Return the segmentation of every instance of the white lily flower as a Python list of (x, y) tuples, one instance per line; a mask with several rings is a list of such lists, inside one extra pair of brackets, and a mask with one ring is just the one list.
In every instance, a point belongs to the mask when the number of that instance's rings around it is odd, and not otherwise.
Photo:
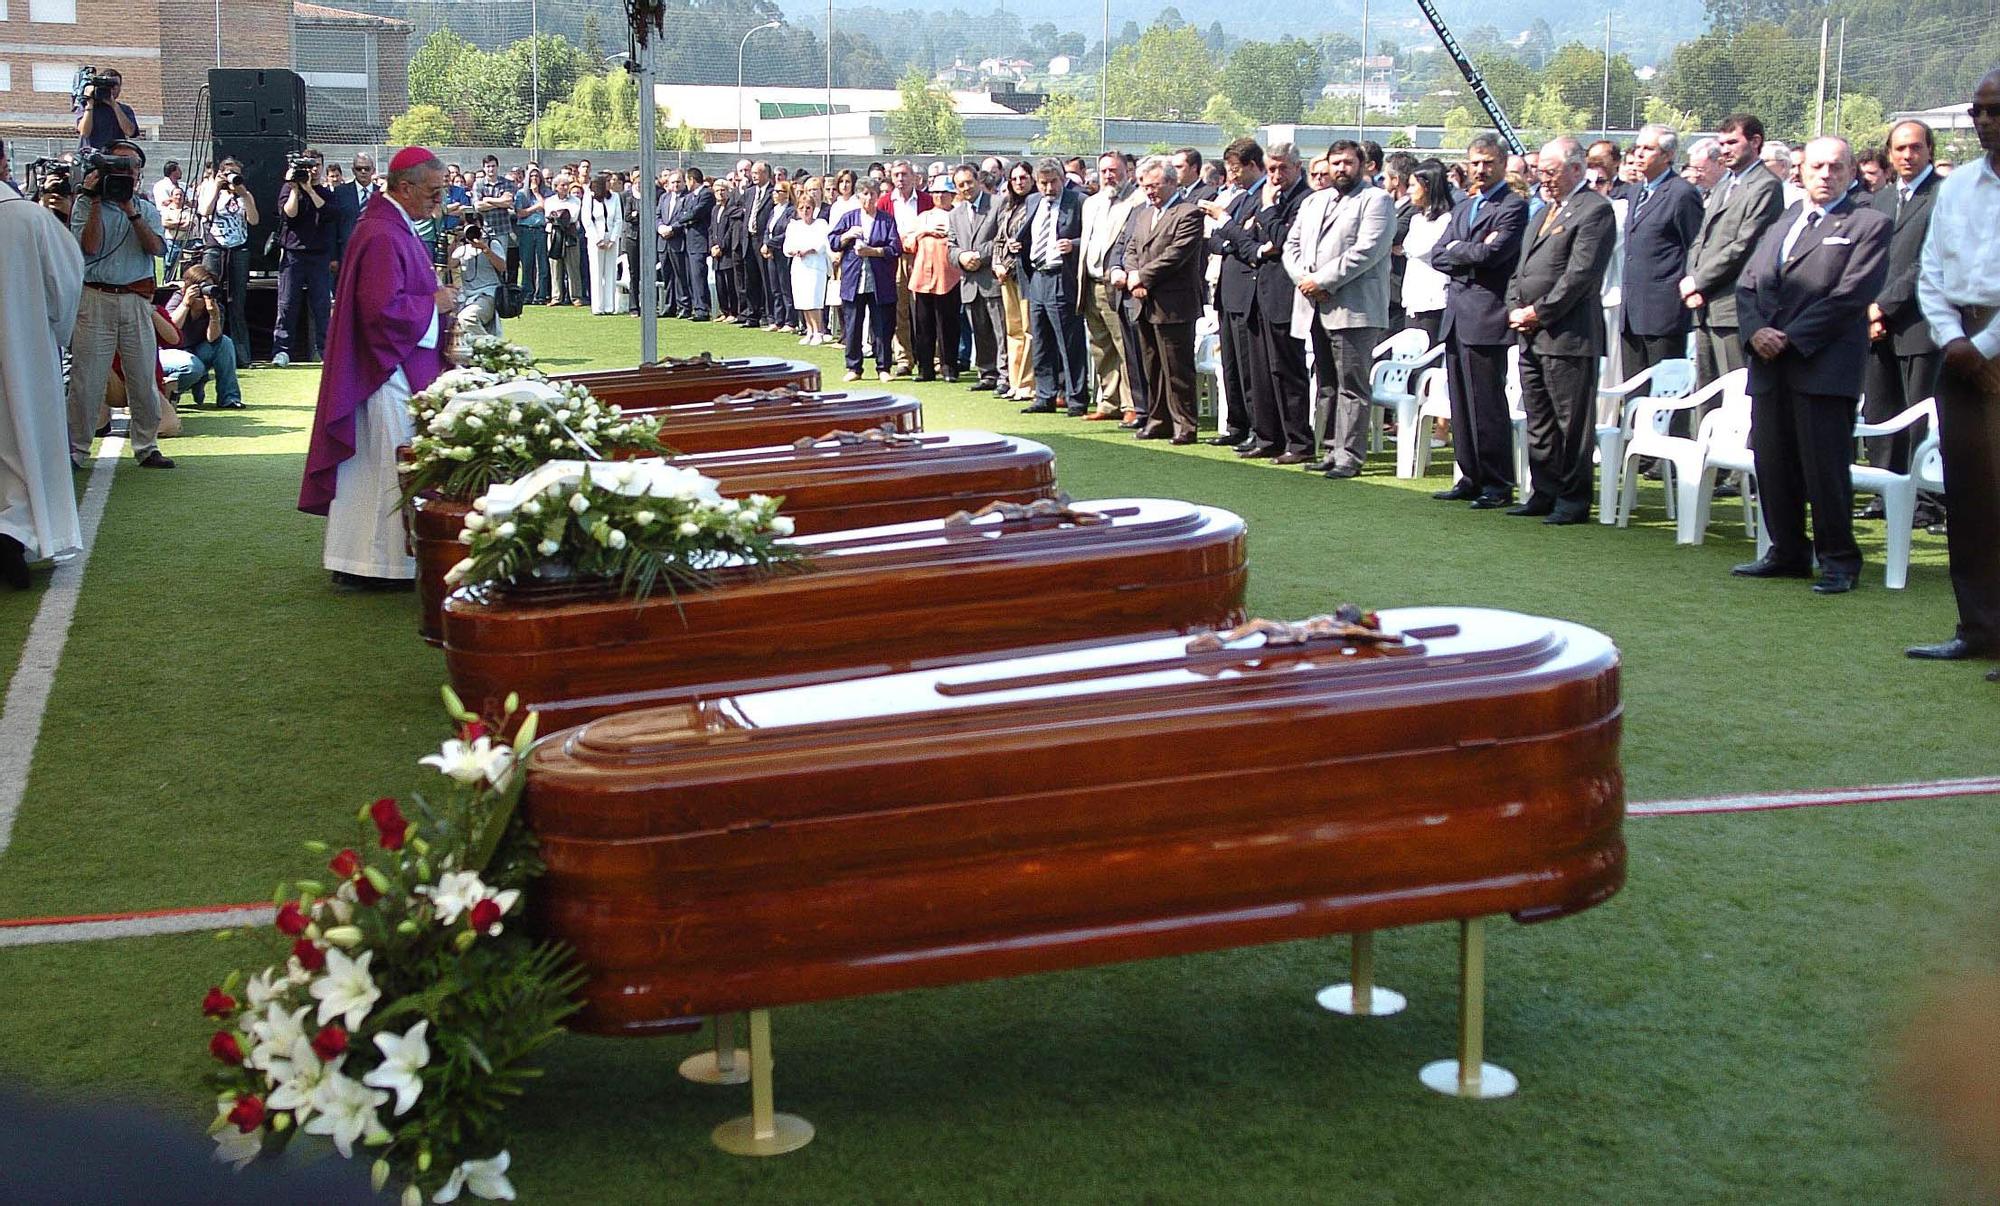
[(263, 1132), (261, 1128), (248, 1134), (241, 1132), (235, 1125), (228, 1125), (213, 1136), (217, 1146), (213, 1154), (214, 1161), (230, 1164), (239, 1171), (262, 1154)]
[(382, 995), (370, 976), (368, 968), (374, 952), (367, 952), (354, 960), (336, 947), (327, 949), (325, 974), (311, 985), (311, 995), (320, 1001), (316, 1023), (323, 1027), (336, 1017), (341, 1017), (347, 1030), (353, 1032), (358, 1028), (372, 1006)]
[(780, 515), (772, 519), (770, 525), (771, 530), (775, 535), (783, 537), (792, 535), (795, 530), (795, 524), (791, 517)]
[(289, 987), (302, 987), (310, 983), (313, 978), (313, 973), (305, 968), (296, 955), (287, 957), (286, 970), (286, 977)]
[(611, 528), (607, 536), (606, 543), (612, 549), (616, 550), (626, 548), (628, 541), (626, 534), (621, 529)]
[(305, 1038), (304, 1018), (311, 1011), (311, 1006), (303, 1006), (288, 1014), (277, 1003), (270, 1003), (262, 1017), (253, 1022), (250, 1033), (255, 1041), (248, 1062), (251, 1067), (267, 1073), (274, 1082), (290, 1079), (291, 1072), (288, 1062), (297, 1042)]
[(299, 1037), (294, 1043), (287, 1059), (283, 1062), (289, 1074), (288, 1078), (277, 1084), (266, 1099), (267, 1109), (273, 1111), (292, 1110), (296, 1121), (302, 1124), (310, 1118), (315, 1108), (315, 1094), (322, 1079), (329, 1073), (337, 1073), (346, 1056), (340, 1056), (329, 1064), (323, 1063), (304, 1037)]
[(517, 530), (516, 526), (512, 521), (501, 523), (495, 530), (496, 536), (501, 539), (508, 539), (513, 537)]
[(255, 1012), (261, 1010), (269, 1003), (287, 994), (291, 985), (281, 981), (276, 968), (268, 968), (245, 983), (245, 996), (249, 1009), (245, 1013), (245, 1018), (254, 1017)]
[(420, 886), (414, 891), (430, 896), (442, 925), (449, 926), (455, 923), (460, 914), (468, 911), (477, 903), (488, 896), (488, 890), (474, 871), (444, 873), (436, 886)]
[(590, 501), (580, 492), (571, 496), (569, 504), (570, 508), (574, 513), (581, 514), (588, 510)]
[(699, 535), (701, 530), (700, 524), (689, 519), (681, 523), (678, 529), (681, 536), (692, 537)]
[(546, 556), (552, 556), (561, 550), (559, 542), (553, 539), (544, 539), (537, 546), (539, 552)]
[(428, 1023), (427, 1019), (418, 1021), (401, 1038), (389, 1032), (377, 1033), (373, 1040), (383, 1056), (383, 1062), (364, 1076), (363, 1082), (372, 1087), (393, 1091), (397, 1100), (393, 1113), (399, 1116), (408, 1111), (421, 1095), (423, 1083), (419, 1073), (429, 1063), (430, 1055), (425, 1036)]
[(369, 1089), (338, 1072), (329, 1072), (320, 1082), (314, 1094), (314, 1104), (319, 1113), (301, 1128), (308, 1133), (330, 1136), (336, 1148), (344, 1158), (351, 1158), (354, 1140), (387, 1136), (376, 1115), (376, 1109), (389, 1100), (389, 1093)]
[(434, 1203), (450, 1203), (457, 1199), (462, 1188), (470, 1190), (473, 1195), (488, 1200), (515, 1200), (515, 1191), (505, 1175), (510, 1163), (510, 1154), (504, 1150), (493, 1158), (485, 1160), (465, 1161), (457, 1167), (432, 1199)]
[(484, 779), (499, 787), (503, 784), (511, 767), (512, 750), (503, 744), (496, 746), (489, 738), (481, 737), (470, 743), (451, 738), (444, 742), (439, 753), (420, 759), (420, 764), (432, 766), (461, 784), (472, 785)]

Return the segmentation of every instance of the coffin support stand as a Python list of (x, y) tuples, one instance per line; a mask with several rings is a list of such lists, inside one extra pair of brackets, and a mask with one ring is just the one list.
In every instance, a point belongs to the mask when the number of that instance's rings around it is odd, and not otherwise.
[(1326, 1010), (1352, 1016), (1375, 1017), (1392, 1015), (1401, 1012), (1407, 1005), (1405, 997), (1396, 991), (1378, 986), (1374, 982), (1373, 932), (1362, 932), (1351, 936), (1351, 982), (1325, 987), (1316, 996), (1317, 1003)]
[(1485, 918), (1474, 918), (1461, 921), (1459, 1032), (1458, 1058), (1435, 1061), (1422, 1067), (1419, 1079), (1428, 1087), (1443, 1094), (1474, 1099), (1498, 1098), (1512, 1095), (1518, 1089), (1518, 1080), (1510, 1071), (1483, 1061)]
[(775, 1156), (798, 1150), (814, 1138), (813, 1125), (798, 1116), (774, 1112), (769, 1011), (754, 1010), (749, 1013), (749, 1059), (752, 1094), (752, 1114), (720, 1124), (712, 1133), (712, 1140), (722, 1151), (741, 1156)]
[(746, 1083), (750, 1078), (748, 1052), (736, 1045), (736, 1014), (720, 1014), (713, 1017), (714, 1045), (711, 1051), (699, 1052), (686, 1058), (679, 1066), (680, 1075), (690, 1081), (706, 1084), (729, 1085)]

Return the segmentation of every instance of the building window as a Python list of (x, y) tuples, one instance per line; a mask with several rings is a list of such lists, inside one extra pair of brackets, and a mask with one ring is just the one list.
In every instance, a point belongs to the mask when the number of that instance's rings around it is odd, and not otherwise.
[(72, 63), (35, 63), (32, 67), (32, 87), (35, 92), (69, 94), (77, 71), (77, 65)]
[(77, 23), (76, 8), (76, 0), (28, 0), (29, 18), (30, 22), (65, 24), (73, 25)]
[[(12, 87), (11, 76), (11, 64), (0, 61), (0, 91), (11, 91)], [(0, 19), (4, 19), (4, 11), (0, 11)]]

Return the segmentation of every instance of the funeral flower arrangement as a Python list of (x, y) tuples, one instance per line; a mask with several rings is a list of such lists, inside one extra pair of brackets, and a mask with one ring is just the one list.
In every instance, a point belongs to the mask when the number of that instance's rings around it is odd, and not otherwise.
[(445, 705), (459, 723), (458, 734), (421, 762), (439, 770), (442, 784), (403, 803), (385, 797), (360, 810), (353, 845), (305, 844), (328, 861), (329, 879), (303, 879), (279, 886), (275, 922), (283, 960), (247, 978), (239, 972), (209, 990), (200, 1009), (214, 1024), (207, 1050), (221, 1066), (206, 1078), (216, 1095), (216, 1158), (241, 1165), (301, 1140), (329, 1143), (343, 1158), (373, 1159), (374, 1186), (401, 1185), (403, 1206), (461, 1196), (513, 1199), (502, 1110), (538, 1072), (529, 1058), (557, 1035), (582, 979), (564, 948), (527, 940), (518, 927), (524, 889), (541, 870), (532, 835), (512, 818), (520, 785), (516, 762), (534, 738), (534, 716), (525, 719), (513, 744), (499, 740), (446, 689)]
[(404, 472), (406, 497), (432, 492), (457, 500), (470, 499), (494, 483), (510, 481), (551, 460), (630, 451), (661, 452), (658, 420), (624, 417), (618, 407), (603, 405), (582, 385), (529, 378), (494, 378), (474, 385), (483, 368), (450, 371), (409, 403), (415, 430)]
[(543, 377), (531, 352), (523, 346), (497, 336), (479, 335), (462, 344), (469, 366), (504, 377)]
[(797, 559), (798, 553), (781, 539), (793, 533), (792, 520), (777, 513), (781, 500), (757, 494), (741, 500), (722, 497), (713, 479), (657, 458), (622, 462), (553, 461), (514, 482), (493, 486), (474, 502), (460, 537), (469, 553), (447, 573), (447, 584), (591, 578), (613, 581), (620, 593), (642, 599), (663, 582), (671, 589), (708, 584), (715, 570), (737, 566), (765, 569)]

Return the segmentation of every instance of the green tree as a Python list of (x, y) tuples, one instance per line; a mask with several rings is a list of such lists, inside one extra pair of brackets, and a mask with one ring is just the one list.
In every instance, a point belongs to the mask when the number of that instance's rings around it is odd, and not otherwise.
[(1731, 112), (1745, 111), (1757, 114), (1773, 137), (1796, 137), (1805, 131), (1816, 78), (1817, 47), (1771, 24), (1754, 24), (1734, 31), (1716, 30), (1677, 47), (1659, 84), (1661, 97), (1676, 108), (1694, 114), (1698, 127), (1712, 128)]
[(465, 62), (481, 53), (468, 41), (442, 28), (429, 35), (411, 57), (408, 66), (409, 93), (412, 106), (431, 105), (449, 113), (457, 110), (460, 97), (459, 90)]
[(1642, 114), (1644, 123), (1665, 125), (1684, 135), (1698, 128), (1698, 123), (1694, 114), (1689, 111), (1675, 108), (1672, 104), (1660, 97), (1647, 97), (1644, 103)]
[(1388, 139), (1385, 145), (1390, 149), (1406, 149), (1413, 148), (1415, 144), (1409, 133), (1405, 130), (1396, 130)]
[(1120, 47), (1113, 55), (1108, 68), (1107, 95), (1111, 114), (1122, 117), (1160, 120), (1192, 117), (1200, 113), (1210, 96), (1219, 90), (1219, 77), (1200, 34), (1183, 24), (1173, 27), (1157, 22), (1140, 37), (1136, 45)]
[(1322, 72), (1318, 51), (1312, 44), (1289, 36), (1278, 42), (1245, 41), (1239, 45), (1221, 74), (1221, 92), (1235, 108), (1262, 123), (1298, 122), (1304, 110), (1304, 96), (1316, 88)]
[(1881, 146), (1886, 142), (1888, 124), (1883, 104), (1870, 94), (1845, 93), (1838, 104), (1829, 96), (1826, 117), (1826, 129), (1847, 139), (1858, 151)]
[(966, 144), (963, 121), (956, 113), (949, 91), (931, 82), (918, 68), (911, 67), (898, 82), (900, 104), (885, 115), (890, 140), (896, 150), (906, 154), (914, 153), (948, 155), (963, 152)]
[(1474, 134), (1492, 131), (1491, 123), (1484, 114), (1465, 106), (1459, 106), (1449, 111), (1445, 116), (1443, 142), (1446, 148), (1463, 148)]
[(1516, 59), (1503, 55), (1488, 54), (1475, 56), (1475, 64), (1504, 113), (1513, 115), (1541, 85), (1539, 73)]
[(1033, 149), (1039, 152), (1068, 155), (1081, 153), (1100, 146), (1101, 132), (1097, 114), (1093, 108), (1085, 105), (1083, 97), (1073, 92), (1051, 92), (1036, 114), (1044, 121), (1044, 132), (1032, 142)]
[[(1527, 100), (1518, 113), (1511, 115), (1517, 127), (1524, 135), (1524, 141), (1532, 142), (1537, 139), (1564, 134), (1577, 134), (1591, 127), (1591, 116), (1583, 110), (1568, 106), (1557, 86), (1550, 84)], [(1525, 137), (1531, 131), (1534, 138)]]
[(449, 116), (438, 106), (431, 104), (415, 105), (389, 123), (387, 136), (390, 142), (397, 145), (433, 146), (450, 144), (456, 140), (456, 130)]
[(603, 47), (600, 20), (597, 12), (593, 9), (585, 13), (580, 33), (583, 52), (587, 57), (593, 69), (605, 61), (606, 53)]
[(1224, 93), (1216, 93), (1209, 98), (1202, 111), (1201, 118), (1203, 122), (1217, 126), (1225, 143), (1253, 134), (1258, 124), (1255, 119), (1243, 112)]
[[(1602, 51), (1570, 42), (1556, 52), (1542, 74), (1543, 88), (1553, 88), (1568, 109), (1585, 115), (1584, 121), (1573, 129), (1594, 128), (1601, 124), (1604, 112), (1605, 58)], [(1638, 83), (1632, 63), (1625, 55), (1612, 56), (1609, 73), (1610, 101), (1608, 113), (1614, 121), (1629, 117), (1636, 102)]]
[(1358, 98), (1344, 97), (1327, 97), (1319, 100), (1302, 114), (1299, 120), (1302, 124), (1328, 126), (1353, 126), (1357, 123), (1359, 106)]
[[(551, 148), (599, 148), (607, 150), (636, 150), (638, 146), (638, 90), (635, 76), (620, 69), (601, 75), (586, 76), (578, 82), (570, 98), (547, 105), (541, 119), (542, 143)], [(664, 107), (656, 110), (655, 125), (656, 146), (672, 148), (678, 133)]]

